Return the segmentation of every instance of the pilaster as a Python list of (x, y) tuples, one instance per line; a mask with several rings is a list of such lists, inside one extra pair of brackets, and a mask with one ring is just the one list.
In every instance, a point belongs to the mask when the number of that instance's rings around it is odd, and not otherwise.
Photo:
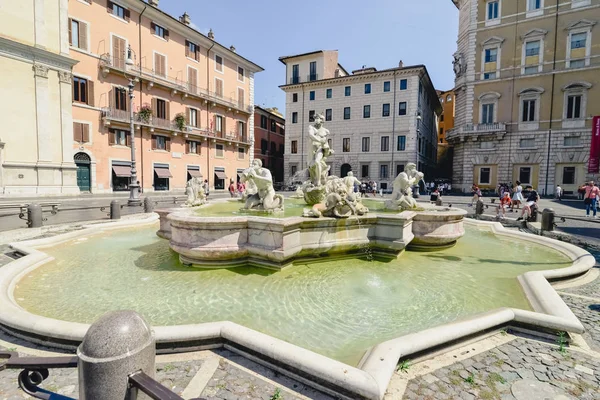
[[(248, 151), (249, 153), (249, 165), (251, 165), (254, 159), (255, 140), (254, 137), (254, 110), (252, 110), (249, 117), (248, 122), (248, 138), (250, 142), (250, 147)], [(249, 76), (249, 91), (250, 105), (254, 108), (254, 73), (250, 71)]]
[(68, 14), (68, 0), (59, 0), (59, 24), (60, 33), (59, 37), (60, 43), (60, 54), (67, 56), (69, 53), (68, 25), (69, 21)]
[[(37, 126), (36, 126), (38, 146), (38, 161), (52, 161), (52, 154), (50, 153), (52, 146), (51, 130), (47, 128), (50, 124), (50, 118), (48, 106), (50, 102), (48, 75), (49, 68), (40, 64), (34, 64), (32, 68), (34, 72), (35, 84), (35, 90)], [(37, 10), (36, 17), (37, 19)]]
[(34, 0), (34, 21), (35, 27), (34, 31), (35, 35), (35, 46), (37, 47), (46, 48), (46, 39), (47, 37), (46, 32), (45, 19), (44, 0)]

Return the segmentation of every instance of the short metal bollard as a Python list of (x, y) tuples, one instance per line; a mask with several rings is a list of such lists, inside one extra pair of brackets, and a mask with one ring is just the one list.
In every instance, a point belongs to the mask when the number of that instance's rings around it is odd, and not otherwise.
[(40, 205), (33, 203), (28, 205), (27, 210), (27, 224), (29, 228), (41, 227), (43, 219), (42, 213), (42, 209)]
[(79, 398), (83, 400), (100, 399), (107, 400), (138, 399), (146, 399), (150, 398), (128, 384), (128, 377), (140, 370), (153, 379), (155, 374), (155, 340), (153, 331), (141, 315), (133, 311), (113, 311), (105, 314), (90, 326), (81, 344), (77, 349), (79, 377)]
[(552, 208), (547, 208), (543, 210), (542, 214), (541, 229), (545, 231), (553, 231), (554, 229), (555, 212)]
[(144, 202), (144, 212), (146, 213), (150, 213), (154, 212), (154, 203), (149, 197), (145, 197)]
[(478, 216), (483, 214), (484, 212), (484, 203), (480, 200), (478, 200), (476, 204), (475, 211), (476, 215)]
[(113, 219), (120, 219), (121, 215), (121, 207), (118, 201), (117, 200), (113, 200), (110, 204), (110, 218)]

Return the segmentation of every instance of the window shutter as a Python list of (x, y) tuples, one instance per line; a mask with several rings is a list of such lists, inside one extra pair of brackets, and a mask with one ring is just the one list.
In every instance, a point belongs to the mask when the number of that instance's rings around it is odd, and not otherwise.
[(68, 20), (68, 35), (69, 45), (72, 45), (72, 20), (70, 17)]
[(154, 73), (160, 75), (160, 55), (155, 53), (154, 58)]
[(91, 106), (94, 106), (94, 82), (90, 80), (88, 80), (87, 89), (88, 90), (87, 97), (87, 104)]
[(185, 147), (185, 151), (188, 155), (190, 152), (190, 141), (186, 141)]
[(169, 31), (168, 29), (164, 29), (164, 37), (167, 41), (169, 38)]
[(151, 149), (154, 150), (155, 150), (157, 146), (157, 142), (156, 137), (155, 135), (152, 135), (151, 142)]
[(130, 110), (130, 103), (128, 94), (128, 90), (123, 89), (124, 94), (125, 92), (124, 101), (125, 111), (129, 112)]
[(190, 57), (189, 44), (190, 43), (187, 39), (185, 42), (185, 53), (186, 57)]
[(126, 139), (125, 141), (125, 145), (129, 147), (131, 145), (130, 140), (130, 132), (126, 132), (125, 139)]
[(88, 25), (85, 23), (79, 22), (79, 48), (83, 50), (88, 50), (87, 41), (87, 35)]
[(166, 145), (165, 147), (167, 152), (170, 152), (171, 148), (171, 139), (170, 137), (166, 137), (165, 140), (165, 145)]
[(186, 120), (189, 125), (191, 125), (191, 120), (190, 116), (191, 112), (189, 107), (186, 107)]
[(169, 120), (170, 118), (170, 102), (166, 101), (165, 104), (166, 102), (165, 111), (166, 109), (165, 115), (165, 119)]
[(87, 143), (90, 141), (89, 138), (89, 129), (90, 125), (88, 124), (81, 124), (82, 128), (82, 142)]
[(152, 98), (151, 103), (152, 111), (154, 116), (157, 117), (157, 103), (156, 98)]
[(107, 0), (107, 11), (108, 13), (112, 13), (113, 11), (113, 3), (109, 0)]
[(110, 129), (109, 130), (108, 136), (109, 140), (109, 145), (115, 145), (115, 134), (114, 130)]
[(165, 77), (167, 76), (166, 67), (166, 58), (165, 56), (161, 56), (161, 71), (163, 76)]
[(116, 108), (115, 106), (115, 102), (116, 90), (117, 89), (113, 88), (109, 90), (108, 96), (109, 108), (112, 109)]
[(195, 50), (194, 59), (197, 61), (199, 61), (199, 51), (200, 53), (199, 47), (200, 46), (196, 45)]
[(80, 140), (80, 130), (81, 132), (80, 125), (82, 124), (75, 122), (73, 122), (73, 140), (79, 142)]
[(124, 14), (125, 20), (129, 22), (130, 20), (130, 10), (128, 9), (124, 9)]
[(222, 132), (224, 133), (228, 132), (226, 130), (226, 117), (223, 117), (221, 118), (222, 122)]

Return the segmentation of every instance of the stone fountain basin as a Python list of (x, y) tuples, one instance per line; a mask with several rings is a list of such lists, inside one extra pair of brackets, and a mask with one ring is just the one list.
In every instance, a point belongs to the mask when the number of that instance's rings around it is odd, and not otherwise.
[(414, 238), (408, 247), (417, 250), (440, 249), (440, 247), (448, 247), (454, 245), (465, 233), (463, 220), (468, 211), (462, 209), (439, 206), (429, 206), (423, 211), (417, 211), (413, 218), (412, 231)]

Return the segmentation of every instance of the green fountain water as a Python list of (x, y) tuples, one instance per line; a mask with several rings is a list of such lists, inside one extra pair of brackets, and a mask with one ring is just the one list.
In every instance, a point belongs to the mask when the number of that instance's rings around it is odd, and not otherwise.
[(298, 265), (276, 272), (253, 268), (202, 270), (182, 266), (166, 240), (156, 237), (157, 226), (111, 232), (82, 238), (44, 250), (56, 259), (27, 274), (17, 285), (14, 296), (20, 306), (33, 313), (62, 320), (90, 323), (107, 310), (133, 309), (141, 313), (154, 325), (168, 325), (230, 320), (336, 359), (356, 365), (367, 348), (382, 341), (501, 306), (530, 309), (515, 277), (526, 271), (565, 267), (570, 264), (566, 257), (546, 247), (497, 237), (484, 229), (469, 228), (465, 237), (453, 248), (437, 252), (406, 252), (394, 261), (340, 260)]

